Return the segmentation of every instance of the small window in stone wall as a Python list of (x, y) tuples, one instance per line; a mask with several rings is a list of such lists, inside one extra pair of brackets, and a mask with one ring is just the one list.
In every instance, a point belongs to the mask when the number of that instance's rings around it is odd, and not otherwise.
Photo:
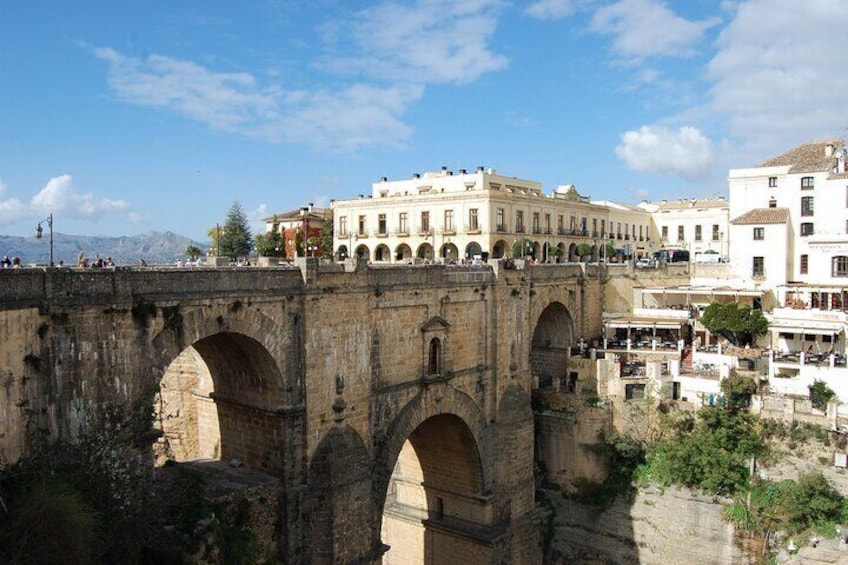
[(430, 340), (428, 354), (428, 366), (427, 375), (437, 375), (441, 373), (441, 343), (439, 339), (434, 337)]

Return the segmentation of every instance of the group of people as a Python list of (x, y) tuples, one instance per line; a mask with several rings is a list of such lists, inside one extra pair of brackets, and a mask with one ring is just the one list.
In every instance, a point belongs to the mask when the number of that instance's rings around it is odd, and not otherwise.
[(22, 266), (20, 257), (15, 257), (12, 259), (9, 258), (8, 255), (4, 255), (0, 264), (0, 268), (21, 268)]
[(99, 254), (95, 254), (95, 259), (89, 263), (88, 257), (87, 259), (81, 251), (78, 257), (78, 263), (77, 261), (79, 267), (91, 267), (95, 268), (112, 267), (116, 266), (111, 257), (107, 256), (105, 260), (101, 258)]

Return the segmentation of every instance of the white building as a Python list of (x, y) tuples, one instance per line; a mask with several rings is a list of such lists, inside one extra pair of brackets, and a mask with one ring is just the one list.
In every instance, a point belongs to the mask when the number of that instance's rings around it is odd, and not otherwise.
[(805, 395), (814, 380), (823, 380), (838, 393), (842, 401), (848, 401), (848, 371), (845, 367), (845, 333), (848, 326), (845, 311), (848, 300), (848, 178), (845, 165), (845, 143), (841, 140), (827, 140), (802, 144), (753, 168), (731, 170), (729, 176), (731, 218), (732, 262), (738, 273), (756, 286), (772, 288), (780, 305), (768, 313), (770, 332), (767, 341), (772, 350), (769, 378), (771, 390), (781, 393)]
[(711, 199), (682, 199), (674, 201), (642, 202), (638, 207), (651, 213), (653, 238), (660, 241), (661, 245), (689, 250), (692, 260), (706, 260), (711, 256), (722, 259), (727, 258), (729, 253), (729, 203), (722, 197)]
[[(374, 262), (406, 263), (418, 260), (471, 261), (517, 255), (530, 257), (539, 262), (577, 261), (579, 250), (590, 250), (588, 257), (597, 261), (599, 248), (606, 242), (623, 238), (618, 221), (611, 225), (609, 207), (592, 203), (571, 185), (558, 187), (551, 195), (543, 195), (541, 183), (504, 176), (491, 169), (480, 167), (474, 172), (460, 171), (456, 174), (443, 167), (441, 172), (414, 175), (412, 179), (390, 181), (385, 178), (373, 184), (371, 193), (352, 200), (336, 200), (332, 205), (334, 216), (334, 249), (336, 258), (362, 257)], [(616, 214), (618, 219), (628, 213), (625, 223), (628, 234), (647, 233), (650, 225), (650, 214), (636, 210)]]

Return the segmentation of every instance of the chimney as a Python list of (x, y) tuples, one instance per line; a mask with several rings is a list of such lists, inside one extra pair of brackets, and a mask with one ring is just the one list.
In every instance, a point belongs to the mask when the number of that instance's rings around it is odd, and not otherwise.
[(459, 174), (463, 175), (467, 174), (467, 170), (465, 169), (459, 169)]
[(443, 176), (447, 175), (448, 173), (448, 167), (443, 165), (441, 168), (441, 172)]
[(382, 176), (381, 178), (381, 182), (387, 182), (387, 180), (388, 180), (386, 176)]
[(360, 193), (359, 195), (358, 193), (358, 198), (361, 199), (365, 198), (364, 197), (364, 194)]
[(826, 157), (830, 157), (833, 155), (834, 151), (834, 145), (831, 141), (825, 145), (825, 155)]
[(313, 210), (314, 203), (313, 202), (309, 202), (308, 205), (308, 211), (311, 213)]
[(485, 169), (484, 166), (481, 165), (477, 167), (477, 172), (480, 173), (484, 172)]
[(414, 179), (420, 179), (421, 175), (418, 173), (414, 173), (413, 176)]

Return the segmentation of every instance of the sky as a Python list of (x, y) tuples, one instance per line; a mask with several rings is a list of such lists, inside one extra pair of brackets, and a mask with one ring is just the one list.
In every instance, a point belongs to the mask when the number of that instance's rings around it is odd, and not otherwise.
[(727, 195), (727, 169), (749, 167), (806, 141), (845, 137), (848, 126), (848, 74), (841, 68), (848, 11), (839, 0), (414, 0), (379, 2), (344, 0), (285, 0), (116, 2), (105, 0), (1, 0), (0, 5), (0, 235), (27, 235), (52, 212), (57, 233), (117, 236), (168, 230), (203, 241), (236, 201), (243, 207), (255, 232), (268, 215), (368, 193), (379, 178), (406, 179), (426, 171), (491, 168), (503, 175), (541, 182), (546, 194), (567, 183), (594, 199), (624, 202)]

